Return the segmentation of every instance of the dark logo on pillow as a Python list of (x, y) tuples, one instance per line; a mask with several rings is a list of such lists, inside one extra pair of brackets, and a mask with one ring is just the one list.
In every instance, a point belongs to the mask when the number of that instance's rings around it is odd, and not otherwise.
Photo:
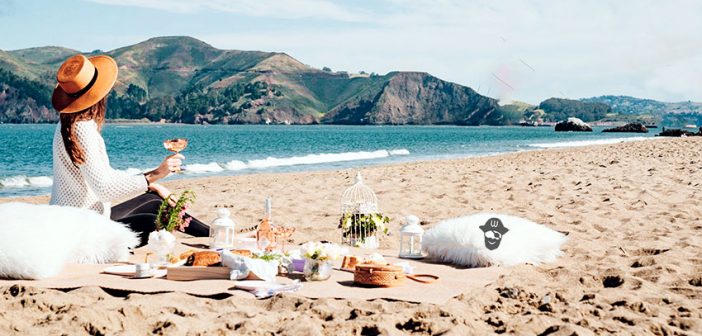
[(485, 224), (479, 227), (484, 233), (485, 241), (485, 247), (490, 250), (498, 249), (503, 235), (507, 233), (510, 230), (504, 226), (502, 222), (499, 218), (490, 218)]

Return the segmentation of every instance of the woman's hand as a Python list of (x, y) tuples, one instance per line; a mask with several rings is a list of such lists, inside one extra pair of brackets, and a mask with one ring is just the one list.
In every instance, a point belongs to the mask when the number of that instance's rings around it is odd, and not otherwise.
[(153, 183), (149, 185), (148, 189), (153, 192), (160, 196), (160, 197), (164, 199), (168, 199), (169, 203), (172, 207), (176, 205), (177, 200), (174, 195), (169, 189), (162, 185), (155, 183)]
[(171, 173), (180, 171), (182, 162), (186, 158), (181, 154), (174, 154), (165, 158), (163, 162), (159, 166), (159, 167), (145, 174), (146, 179), (150, 184), (155, 182), (167, 176)]

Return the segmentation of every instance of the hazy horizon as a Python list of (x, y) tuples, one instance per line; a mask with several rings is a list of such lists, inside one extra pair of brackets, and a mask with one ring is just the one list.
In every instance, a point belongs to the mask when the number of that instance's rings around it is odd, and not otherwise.
[(391, 71), (423, 71), (443, 79), (471, 87), (480, 93), (503, 100), (517, 100), (536, 103), (551, 97), (575, 99), (603, 95), (623, 95), (667, 101), (702, 101), (702, 22), (702, 3), (691, 1), (568, 1), (558, 2), (536, 1), (450, 1), (394, 0), (347, 2), (322, 0), (280, 1), (255, 2), (218, 0), (189, 1), (181, 0), (89, 0), (65, 2), (0, 0), (0, 21), (8, 32), (0, 44), (0, 49), (9, 50), (54, 45), (85, 51), (98, 49), (107, 51), (160, 36), (192, 36), (220, 49), (257, 50), (283, 52), (315, 68), (329, 67), (336, 71), (387, 73)]

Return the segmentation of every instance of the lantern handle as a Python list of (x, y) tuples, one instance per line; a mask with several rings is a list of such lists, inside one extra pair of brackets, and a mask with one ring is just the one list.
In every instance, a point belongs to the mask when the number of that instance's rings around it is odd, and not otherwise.
[[(429, 284), (437, 281), (439, 278), (438, 276), (429, 274), (407, 274), (406, 277), (420, 283)], [(427, 279), (422, 279), (420, 278), (429, 278)]]
[(363, 182), (363, 178), (360, 171), (358, 172), (357, 173), (355, 179), (355, 183), (358, 184), (364, 183)]

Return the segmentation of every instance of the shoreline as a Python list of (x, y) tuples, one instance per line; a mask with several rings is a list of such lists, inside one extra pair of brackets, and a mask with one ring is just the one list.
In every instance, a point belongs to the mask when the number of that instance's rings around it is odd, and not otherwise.
[[(702, 138), (688, 137), (513, 153), (487, 157), (383, 165), (363, 169), (364, 180), (377, 194), (381, 211), (392, 219), (388, 226), (392, 235), (381, 240), (381, 248), (397, 250), (400, 238), (396, 234), (408, 214), (417, 215), (430, 228), (441, 220), (479, 212), (496, 212), (519, 216), (569, 234), (561, 257), (551, 264), (509, 266), (505, 275), (479, 290), (466, 291), (442, 306), (380, 299), (370, 300), (311, 299), (288, 293), (268, 300), (216, 299), (195, 297), (176, 292), (150, 295), (127, 292), (116, 298), (99, 288), (85, 287), (68, 292), (27, 287), (16, 298), (4, 287), (5, 303), (0, 304), (7, 317), (40, 326), (53, 302), (71, 302), (71, 307), (61, 310), (63, 330), (78, 332), (83, 328), (70, 320), (91, 310), (92, 323), (102, 326), (107, 333), (119, 333), (121, 325), (139, 325), (141, 330), (151, 330), (166, 318), (178, 332), (227, 331), (218, 318), (224, 316), (233, 323), (244, 323), (243, 331), (297, 330), (303, 333), (335, 332), (373, 328), (391, 333), (406, 333), (404, 325), (413, 325), (427, 333), (447, 331), (459, 334), (490, 334), (494, 333), (539, 334), (549, 329), (569, 334), (633, 333), (693, 334), (702, 332), (702, 296), (700, 222), (702, 218), (702, 159)], [(356, 168), (331, 171), (275, 173), (167, 181), (165, 185), (174, 190), (192, 189), (198, 197), (191, 214), (210, 224), (217, 208), (228, 207), (238, 225), (248, 226), (262, 216), (264, 197), (273, 196), (273, 223), (297, 228), (292, 237), (296, 245), (311, 240), (340, 241), (338, 224), (340, 195), (353, 181)], [(29, 297), (37, 303), (21, 309), (12, 309)], [(27, 201), (40, 202), (49, 197), (29, 197)], [(115, 315), (113, 311), (124, 307), (125, 315)], [(173, 308), (186, 314), (171, 315)]]
[[(323, 166), (336, 163), (345, 163), (357, 161), (366, 161), (374, 159), (359, 159), (343, 160), (309, 164), (296, 164), (276, 166), (265, 168), (246, 168), (233, 170), (222, 166), (222, 164), (213, 161), (208, 163), (197, 163), (193, 165), (207, 167), (208, 165), (217, 164), (221, 171), (213, 171), (187, 172), (169, 181), (188, 180), (207, 177), (220, 177), (243, 176), (263, 174), (296, 173), (333, 171), (349, 169), (361, 169), (389, 165), (399, 165), (411, 163), (474, 159), (518, 153), (547, 150), (577, 148), (608, 145), (636, 141), (645, 141), (665, 139), (665, 137), (645, 136), (632, 136), (601, 139), (562, 141), (557, 141), (529, 144), (525, 149), (502, 152), (473, 155), (451, 154), (433, 157), (424, 157), (414, 160), (398, 160), (398, 162), (385, 162), (365, 163), (361, 162), (353, 168), (325, 167)], [(29, 176), (22, 174), (17, 174), (0, 179), (0, 190), (4, 189), (1, 182), (6, 179), (23, 179), (21, 187), (7, 187), (7, 189), (23, 190), (23, 188), (41, 189), (46, 188), (47, 179), (51, 180), (52, 176)], [(0, 198), (31, 197), (47, 196), (50, 191), (42, 194), (9, 196), (1, 196)], [(300, 158), (304, 156), (294, 156), (280, 159)], [(34, 186), (32, 180), (36, 180), (38, 185)], [(318, 166), (311, 169), (304, 169), (310, 166)], [(398, 155), (391, 153), (388, 157)], [(307, 154), (311, 155), (321, 155), (319, 154)], [(349, 154), (350, 152), (339, 154)]]

